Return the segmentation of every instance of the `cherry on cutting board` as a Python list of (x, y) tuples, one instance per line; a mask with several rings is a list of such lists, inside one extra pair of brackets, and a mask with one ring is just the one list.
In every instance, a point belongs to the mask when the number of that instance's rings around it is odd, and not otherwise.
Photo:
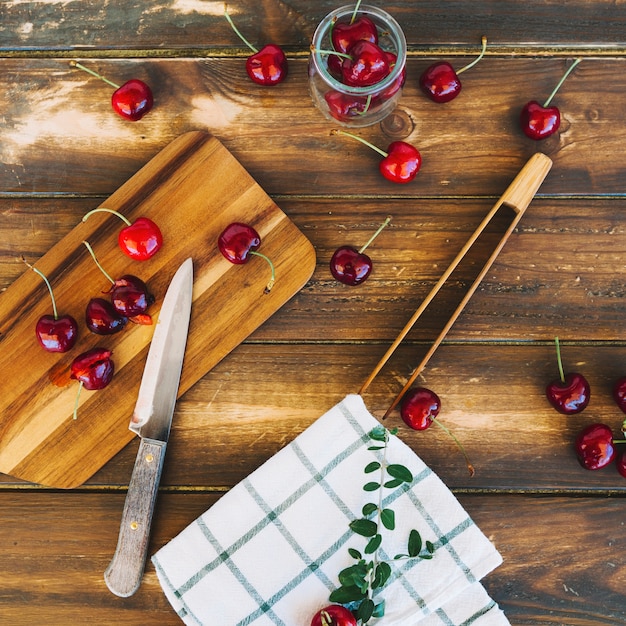
[(529, 138), (536, 140), (541, 140), (553, 134), (559, 129), (561, 120), (559, 107), (549, 105), (559, 89), (569, 75), (582, 59), (577, 59), (572, 64), (560, 80), (553, 91), (547, 99), (542, 105), (535, 100), (528, 101), (523, 108), (520, 115), (520, 124), (523, 131)]
[(259, 50), (248, 41), (241, 33), (236, 26), (228, 13), (227, 4), (224, 4), (224, 15), (227, 20), (234, 31), (242, 41), (254, 53), (246, 60), (246, 71), (250, 79), (255, 83), (266, 86), (272, 86), (281, 82), (286, 78), (288, 71), (288, 63), (285, 55), (282, 49), (277, 45), (269, 43)]
[(474, 476), (475, 470), (464, 447), (454, 433), (437, 419), (441, 406), (441, 402), (439, 396), (431, 390), (424, 387), (416, 387), (409, 390), (402, 399), (400, 410), (401, 417), (405, 423), (411, 428), (415, 430), (422, 431), (427, 429), (434, 423), (452, 438), (464, 457), (470, 476)]
[(112, 214), (121, 219), (127, 225), (118, 233), (118, 244), (120, 248), (126, 255), (135, 260), (144, 261), (149, 259), (156, 254), (163, 244), (163, 239), (162, 234), (157, 224), (148, 218), (144, 217), (140, 217), (131, 223), (129, 219), (115, 210), (102, 207), (99, 207), (90, 211), (83, 216), (82, 221), (85, 222), (93, 214), (99, 212), (104, 212)]
[(107, 349), (98, 347), (87, 351), (81, 354), (74, 359), (70, 367), (70, 377), (78, 381), (79, 385), (78, 391), (76, 397), (73, 417), (77, 420), (77, 414), (80, 394), (83, 387), (89, 390), (99, 390), (104, 388), (111, 382), (114, 372), (114, 363), (111, 358), (112, 352)]
[(344, 135), (353, 138), (379, 153), (383, 158), (379, 164), (379, 170), (385, 179), (395, 183), (404, 184), (411, 182), (414, 179), (421, 167), (422, 163), (421, 155), (415, 147), (403, 141), (395, 141), (389, 144), (386, 152), (361, 137), (345, 131), (336, 129), (331, 129), (330, 135)]
[(345, 606), (334, 604), (325, 607), (316, 613), (311, 620), (311, 626), (357, 626), (357, 621), (355, 617)]
[(271, 272), (271, 277), (265, 288), (265, 293), (269, 293), (273, 286), (275, 281), (275, 270), (273, 262), (265, 255), (257, 251), (261, 244), (261, 238), (257, 231), (250, 225), (238, 222), (234, 222), (227, 226), (220, 235), (218, 239), (218, 247), (223, 256), (229, 261), (234, 264), (244, 264), (248, 262), (251, 256), (257, 256), (262, 258), (269, 264)]
[(120, 86), (94, 71), (75, 61), (71, 61), (70, 65), (82, 70), (112, 86), (115, 90), (111, 98), (112, 109), (122, 117), (131, 121), (138, 121), (153, 108), (153, 95), (149, 86), (144, 82), (138, 79), (131, 79)]
[(610, 464), (615, 458), (617, 453), (614, 444), (614, 440), (612, 430), (608, 425), (600, 423), (594, 423), (585, 427), (577, 436), (575, 442), (575, 448), (578, 460), (585, 469), (592, 470), (598, 470)]
[(152, 324), (152, 317), (146, 312), (155, 300), (144, 281), (133, 275), (125, 275), (115, 280), (106, 272), (97, 259), (91, 245), (86, 241), (82, 241), (100, 270), (113, 286), (106, 293), (111, 293), (111, 302), (115, 311), (120, 315), (127, 318), (134, 323), (148, 325)]
[(450, 63), (445, 61), (435, 63), (430, 66), (421, 74), (419, 82), (420, 86), (426, 95), (430, 97), (434, 102), (441, 103), (446, 103), (457, 97), (461, 90), (462, 84), (458, 76), (478, 63), (483, 57), (485, 53), (487, 44), (487, 39), (485, 35), (482, 38), (482, 49), (478, 57), (467, 65), (456, 71)]
[(70, 315), (65, 315), (59, 316), (53, 291), (49, 281), (45, 274), (30, 264), (22, 257), (23, 262), (32, 270), (43, 279), (51, 298), (53, 311), (52, 315), (47, 314), (40, 317), (35, 327), (35, 331), (38, 342), (45, 351), (64, 353), (68, 351), (75, 345), (78, 335), (78, 326), (76, 320)]
[(559, 378), (552, 381), (546, 386), (546, 397), (555, 409), (562, 414), (569, 415), (579, 413), (585, 409), (589, 402), (590, 398), (590, 387), (588, 382), (582, 374), (576, 372), (564, 373), (561, 356), (559, 339), (556, 337), (555, 342), (559, 372)]
[(111, 302), (103, 298), (91, 298), (87, 305), (85, 315), (85, 320), (87, 328), (93, 333), (101, 335), (107, 335), (114, 334), (122, 330), (126, 326), (128, 319), (115, 310)]
[(386, 219), (368, 241), (358, 250), (354, 247), (349, 245), (339, 247), (332, 256), (330, 262), (330, 269), (331, 273), (336, 280), (347, 285), (355, 286), (364, 282), (370, 274), (373, 266), (371, 258), (364, 253), (369, 246), (380, 233), (389, 223), (392, 218), (388, 217)]

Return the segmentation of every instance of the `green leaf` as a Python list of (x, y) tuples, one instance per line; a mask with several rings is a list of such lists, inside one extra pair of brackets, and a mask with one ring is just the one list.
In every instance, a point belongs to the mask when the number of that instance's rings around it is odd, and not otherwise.
[(381, 521), (385, 528), (391, 531), (395, 530), (395, 514), (393, 510), (389, 509), (383, 509), (381, 512)]
[(375, 608), (372, 617), (379, 618), (384, 616), (385, 610), (385, 602), (384, 600), (375, 606)]
[(377, 505), (373, 503), (368, 503), (363, 506), (362, 511), (363, 517), (367, 517), (373, 513), (378, 509)]
[(390, 464), (386, 469), (390, 476), (401, 480), (409, 483), (413, 481), (413, 476), (410, 470), (406, 467), (402, 465), (398, 464)]
[(363, 490), (366, 491), (370, 492), (375, 491), (380, 488), (380, 483), (376, 482), (368, 482), (363, 486)]
[(370, 540), (364, 549), (365, 554), (371, 554), (375, 552), (380, 546), (382, 542), (382, 536), (379, 534), (375, 534)]
[(391, 575), (392, 571), (391, 567), (388, 563), (383, 561), (379, 563), (376, 569), (374, 577), (372, 581), (372, 589), (376, 589), (384, 586), (388, 580)]
[(384, 446), (369, 446), (367, 449), (371, 451), (375, 451), (382, 450), (386, 447)]
[(374, 521), (365, 519), (358, 519), (351, 522), (349, 526), (354, 532), (362, 536), (367, 537), (372, 537), (376, 535), (377, 531), (377, 525)]
[(421, 551), (422, 547), (422, 540), (421, 536), (417, 530), (414, 529), (410, 531), (408, 543), (408, 550), (409, 556), (413, 557), (417, 557)]
[(339, 581), (343, 587), (348, 587), (355, 586), (362, 590), (367, 590), (368, 584), (366, 580), (367, 574), (367, 568), (362, 564), (356, 564), (347, 568), (346, 568), (339, 573)]
[(379, 469), (380, 469), (381, 465), (379, 461), (374, 461), (370, 463), (364, 468), (364, 473), (371, 473)]
[(369, 598), (367, 598), (361, 602), (357, 611), (357, 619), (361, 621), (362, 624), (366, 624), (370, 620), (373, 615), (375, 608), (374, 602)]
[(349, 548), (348, 551), (349, 554), (355, 559), (356, 559), (360, 560), (362, 557), (361, 553), (357, 550), (353, 548)]
[(400, 479), (396, 478), (386, 482), (382, 485), (386, 488), (395, 488), (403, 484), (404, 481)]
[(435, 551), (435, 547), (433, 543), (427, 540), (425, 544), (427, 552), (432, 555)]
[(329, 597), (329, 601), (344, 604), (361, 600), (366, 597), (366, 593), (357, 587), (355, 586), (342, 586), (332, 591)]
[(396, 427), (393, 428), (388, 430), (388, 433), (391, 435), (397, 435), (399, 429)]
[(387, 430), (381, 424), (370, 431), (369, 436), (373, 440), (381, 442), (387, 442)]

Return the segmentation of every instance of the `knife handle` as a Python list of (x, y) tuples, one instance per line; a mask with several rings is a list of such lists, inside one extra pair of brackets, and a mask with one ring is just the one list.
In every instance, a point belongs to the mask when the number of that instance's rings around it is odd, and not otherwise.
[(124, 506), (116, 551), (104, 575), (105, 582), (112, 593), (121, 597), (132, 596), (140, 586), (145, 566), (149, 544), (151, 523), (165, 456), (166, 443), (153, 440), (141, 439)]

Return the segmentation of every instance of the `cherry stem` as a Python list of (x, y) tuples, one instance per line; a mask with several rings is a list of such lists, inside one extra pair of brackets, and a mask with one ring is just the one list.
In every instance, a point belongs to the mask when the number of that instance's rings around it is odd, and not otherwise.
[(471, 478), (475, 475), (475, 470), (463, 446), (456, 436), (443, 424), (436, 418), (432, 418), (433, 423), (434, 423), (445, 432), (454, 440), (465, 459), (468, 469)]
[(359, 7), (361, 3), (361, 0), (358, 0), (355, 6), (350, 22), (350, 24), (354, 23), (354, 22), (356, 18)]
[(74, 409), (73, 414), (73, 419), (76, 420), (78, 412), (80, 395), (83, 387), (83, 381), (79, 381), (79, 385), (78, 390), (76, 396)]
[(26, 265), (43, 279), (48, 289), (52, 302), (53, 311), (54, 319), (58, 321), (58, 314), (55, 299), (52, 288), (48, 279), (41, 271), (26, 261), (26, 259), (22, 256), (22, 260)]
[(370, 238), (359, 250), (359, 254), (363, 253), (367, 248), (376, 238), (389, 223), (391, 220), (391, 216), (388, 216), (386, 219), (379, 227), (376, 231)]
[(86, 222), (87, 220), (92, 214), (100, 212), (104, 212), (112, 214), (118, 217), (123, 221), (124, 221), (127, 226), (131, 226), (130, 220), (121, 214), (117, 211), (103, 207), (100, 207), (95, 209), (91, 210), (83, 216), (82, 221)]
[(70, 61), (70, 66), (79, 68), (80, 69), (99, 79), (108, 84), (116, 89), (120, 89), (120, 85), (116, 84), (100, 74), (86, 67), (78, 62), (73, 60), (74, 61)]
[(228, 6), (225, 2), (224, 7), (224, 15), (227, 20), (234, 31), (239, 37), (242, 41), (244, 43), (252, 50), (252, 52), (256, 54), (259, 50), (251, 44), (243, 35), (236, 26), (228, 13)]
[(554, 89), (553, 91), (543, 105), (544, 108), (549, 106), (550, 103), (557, 92), (574, 68), (580, 63), (582, 59), (578, 58), (573, 63), (565, 73)]
[(564, 371), (562, 363), (560, 348), (559, 338), (555, 336), (555, 342), (559, 372), (561, 383), (565, 383), (565, 378)]
[(472, 62), (458, 70), (456, 72), (457, 75), (460, 74), (476, 65), (483, 57), (486, 51), (487, 43), (487, 37), (483, 35), (481, 41), (482, 45), (482, 49), (478, 57), (472, 61)]
[(318, 53), (322, 55), (328, 55), (328, 56), (332, 55), (348, 59), (353, 59), (349, 54), (339, 52), (335, 50), (316, 49), (312, 44), (309, 49), (313, 53)]
[(337, 129), (333, 129), (330, 131), (330, 135), (344, 135), (353, 138), (374, 150), (384, 157), (388, 157), (388, 153), (374, 145), (368, 141), (361, 137), (345, 131)]
[(83, 241), (83, 243), (88, 250), (94, 261), (98, 267), (107, 279), (115, 286), (115, 282), (108, 273), (107, 273), (99, 262), (91, 246), (87, 241)]
[(271, 271), (271, 279), (267, 284), (265, 288), (265, 293), (269, 293), (273, 287), (275, 282), (275, 268), (273, 263), (270, 258), (263, 254), (257, 251), (252, 250), (248, 253), (262, 258), (270, 265)]

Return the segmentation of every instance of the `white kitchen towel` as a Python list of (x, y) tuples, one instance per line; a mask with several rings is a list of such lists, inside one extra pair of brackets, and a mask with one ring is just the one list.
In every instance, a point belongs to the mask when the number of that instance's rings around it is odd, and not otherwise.
[[(362, 551), (369, 539), (353, 532), (348, 525), (353, 520), (363, 518), (362, 507), (373, 501), (395, 512), (395, 528), (391, 531), (381, 528), (383, 539), (378, 555), (393, 568), (387, 584), (375, 592), (374, 602), (385, 601), (385, 615), (368, 623), (389, 626), (451, 626), (465, 624), (496, 626), (509, 624), (505, 616), (478, 581), (502, 562), (499, 554), (442, 482), (398, 436), (391, 436), (386, 451), (369, 449), (378, 445), (368, 434), (381, 424), (367, 410), (360, 395), (349, 395), (230, 491), (152, 557), (161, 586), (177, 614), (187, 625), (218, 626), (309, 626), (314, 613), (328, 604), (329, 593), (338, 586), (338, 572), (356, 562), (347, 549)], [(362, 489), (367, 482), (375, 481), (379, 472), (365, 473), (365, 466), (378, 461), (384, 466), (391, 464), (406, 466), (414, 477), (411, 482), (371, 492)], [(411, 558), (394, 560), (395, 555), (406, 554), (409, 532), (414, 529), (435, 548), (431, 559)]]

